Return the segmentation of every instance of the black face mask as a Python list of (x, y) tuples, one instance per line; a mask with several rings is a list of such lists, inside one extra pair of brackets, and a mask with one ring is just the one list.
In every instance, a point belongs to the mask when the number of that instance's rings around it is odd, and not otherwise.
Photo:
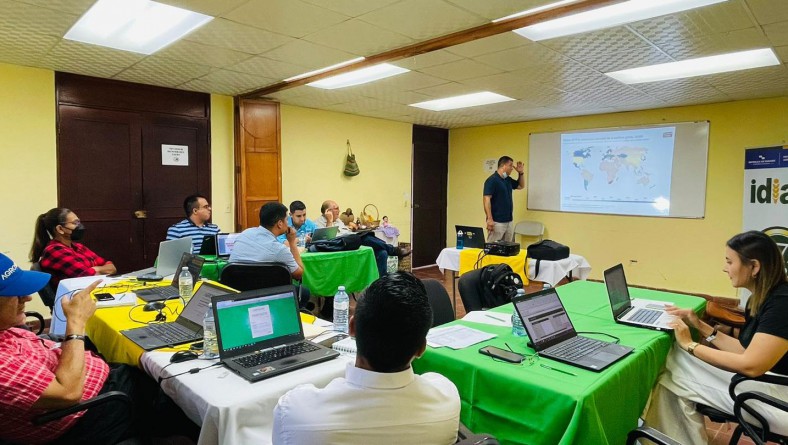
[(70, 235), (72, 241), (77, 241), (77, 242), (83, 239), (85, 234), (85, 226), (81, 223), (75, 227), (72, 231)]

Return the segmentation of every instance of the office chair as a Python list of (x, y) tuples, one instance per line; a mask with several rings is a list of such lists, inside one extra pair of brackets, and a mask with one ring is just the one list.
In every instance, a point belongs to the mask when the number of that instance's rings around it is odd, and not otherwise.
[(652, 428), (642, 426), (630, 431), (627, 436), (626, 445), (634, 445), (638, 443), (637, 439), (642, 438), (647, 439), (652, 443), (659, 445), (682, 445), (668, 436)]
[[(37, 291), (42, 301), (50, 310), (52, 313), (56, 297), (56, 289), (54, 289), (50, 280), (41, 290)], [(33, 262), (31, 265), (30, 270), (35, 271), (42, 272), (39, 262)]]
[[(538, 238), (537, 242), (542, 241), (544, 234), (544, 226), (541, 222), (531, 221), (521, 221), (516, 224), (514, 231), (515, 234), (521, 235), (521, 242), (523, 236), (533, 237)], [(525, 246), (525, 243), (520, 243)]]
[(440, 281), (433, 279), (423, 279), (422, 282), (424, 284), (431, 308), (433, 312), (433, 327), (454, 321), (455, 317), (453, 308), (448, 293)]
[[(777, 385), (788, 386), (788, 376), (773, 374), (766, 374), (756, 377), (748, 377), (741, 374), (735, 374), (732, 378), (729, 387), (729, 393), (734, 402), (734, 415), (703, 404), (696, 404), (696, 410), (716, 423), (734, 422), (738, 424), (731, 437), (729, 444), (734, 445), (738, 443), (743, 433), (748, 436), (757, 444), (763, 444), (768, 441), (784, 444), (788, 444), (788, 436), (779, 435), (771, 431), (768, 422), (752, 407), (744, 403), (748, 400), (757, 400), (788, 412), (788, 401), (782, 401), (757, 391), (747, 391), (737, 395), (735, 390), (738, 385), (745, 381), (757, 381)], [(759, 421), (760, 426), (754, 425), (744, 420), (742, 409)]]
[(289, 271), (284, 265), (277, 263), (230, 263), (221, 271), (220, 283), (241, 291), (245, 291), (283, 285), (288, 285), (292, 283), (292, 279)]
[(42, 314), (34, 311), (26, 311), (25, 314), (26, 318), (32, 318), (36, 320), (37, 325), (37, 329), (33, 329), (34, 325), (33, 322), (26, 321), (24, 327), (35, 333), (37, 335), (41, 335), (45, 328), (45, 321)]
[(456, 445), (498, 445), (499, 441), (492, 435), (482, 433), (476, 434), (472, 432), (461, 422), (460, 422), (458, 430), (458, 436)]
[(459, 278), (458, 285), (459, 293), (465, 309), (467, 312), (480, 310), (484, 310), (482, 299), (481, 274), (483, 269), (475, 269), (464, 274)]

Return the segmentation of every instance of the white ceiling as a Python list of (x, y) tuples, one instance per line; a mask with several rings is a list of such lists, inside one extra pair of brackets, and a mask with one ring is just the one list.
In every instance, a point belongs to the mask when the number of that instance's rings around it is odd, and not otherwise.
[[(730, 0), (720, 4), (604, 30), (535, 43), (510, 32), (394, 62), (412, 72), (364, 85), (329, 91), (302, 86), (275, 93), (268, 97), (287, 104), (448, 128), (452, 128), (570, 116), (788, 95), (788, 0)], [(279, 82), (285, 78), (361, 56), (369, 56), (484, 24), (490, 20), (554, 1), (550, 0), (159, 0), (166, 3), (215, 16), (215, 20), (154, 55), (146, 56), (64, 40), (62, 36), (95, 0), (0, 0), (0, 62), (210, 93), (237, 95)], [(783, 63), (778, 66), (690, 79), (627, 86), (604, 76), (602, 72), (761, 47), (772, 47)], [(513, 97), (516, 101), (446, 112), (433, 112), (410, 107), (410, 103), (483, 90), (491, 91)]]

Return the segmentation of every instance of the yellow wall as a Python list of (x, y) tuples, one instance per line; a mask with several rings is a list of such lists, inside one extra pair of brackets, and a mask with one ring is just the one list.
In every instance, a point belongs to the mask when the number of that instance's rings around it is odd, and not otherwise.
[[(411, 124), (311, 109), (281, 105), (282, 184), (283, 202), (287, 205), (294, 200), (301, 200), (307, 205), (307, 217), (311, 219), (318, 217), (322, 202), (329, 199), (336, 200), (343, 212), (349, 206), (358, 217), (366, 204), (373, 203), (379, 208), (381, 218), (387, 214), (390, 222), (400, 230), (400, 241), (407, 242), (410, 238), (410, 211), (412, 128)], [(351, 142), (361, 173), (357, 177), (348, 178), (342, 174), (345, 164), (347, 138)]]
[[(745, 148), (750, 147), (784, 144), (788, 137), (788, 97), (611, 114), (451, 130), (450, 138), (447, 239), (454, 239), (453, 226), (458, 223), (484, 226), (484, 216), (481, 204), (482, 183), (488, 174), (483, 171), (482, 160), (506, 154), (527, 164), (530, 133), (645, 124), (709, 120), (710, 130), (705, 219), (686, 219), (630, 217), (537, 211), (527, 211), (527, 191), (514, 191), (514, 220), (536, 220), (545, 223), (547, 237), (569, 245), (572, 251), (586, 257), (594, 269), (590, 278), (601, 279), (604, 269), (620, 262), (624, 263), (630, 284), (733, 297), (737, 296), (722, 270), (725, 240), (742, 230), (743, 161)], [(631, 265), (629, 260), (637, 260), (637, 265)]]
[(212, 221), (220, 227), (223, 231), (232, 232), (235, 226), (234, 219), (235, 204), (234, 183), (234, 120), (233, 98), (228, 96), (211, 95), (211, 175)]

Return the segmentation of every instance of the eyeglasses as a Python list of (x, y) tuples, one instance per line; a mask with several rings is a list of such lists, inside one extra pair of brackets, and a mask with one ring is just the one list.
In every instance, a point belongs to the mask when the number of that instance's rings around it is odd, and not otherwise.
[(74, 224), (75, 226), (79, 226), (81, 223), (82, 222), (78, 219), (75, 220), (66, 222), (65, 222), (61, 225)]
[(205, 205), (200, 207), (202, 209), (206, 209), (210, 210), (213, 208), (209, 205)]

